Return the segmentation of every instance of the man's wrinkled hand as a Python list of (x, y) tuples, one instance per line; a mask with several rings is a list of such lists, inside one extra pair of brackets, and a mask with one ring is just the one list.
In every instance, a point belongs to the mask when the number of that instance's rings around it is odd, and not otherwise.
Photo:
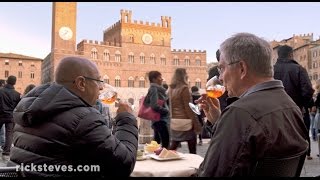
[(211, 98), (206, 95), (207, 94), (202, 94), (202, 95), (199, 99), (194, 102), (199, 103), (201, 110), (202, 108), (209, 122), (210, 121), (211, 123), (215, 123), (218, 119), (219, 118), (221, 113), (219, 100), (216, 98)]

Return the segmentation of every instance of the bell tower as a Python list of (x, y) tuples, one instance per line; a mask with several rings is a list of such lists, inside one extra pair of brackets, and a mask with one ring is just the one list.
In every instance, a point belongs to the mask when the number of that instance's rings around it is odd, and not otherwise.
[(75, 53), (76, 41), (76, 10), (77, 12), (76, 6), (76, 2), (53, 2), (52, 23), (52, 43), (51, 52), (60, 52), (62, 51), (67, 54), (73, 54)]
[(76, 24), (77, 6), (76, 2), (53, 2), (52, 7), (52, 20), (51, 51), (49, 55), (45, 58), (42, 64), (42, 72), (41, 79), (42, 83), (45, 83), (54, 81), (54, 72), (57, 65), (60, 60), (64, 57), (74, 55), (76, 54)]

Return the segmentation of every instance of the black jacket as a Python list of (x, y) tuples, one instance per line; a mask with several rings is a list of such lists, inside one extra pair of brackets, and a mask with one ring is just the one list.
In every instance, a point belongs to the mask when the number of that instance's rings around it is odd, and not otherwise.
[[(11, 151), (11, 155), (10, 160), (19, 164), (23, 163), (24, 165), (33, 163), (35, 165), (64, 165), (69, 168), (66, 172), (61, 170), (56, 172), (44, 171), (42, 166), (42, 171), (30, 172), (25, 172), (26, 175), (39, 176), (107, 176), (129, 176), (133, 170), (135, 164), (138, 141), (138, 131), (135, 118), (132, 114), (123, 112), (118, 114), (115, 118), (117, 125), (114, 136), (111, 132), (101, 114), (94, 108), (88, 104), (79, 97), (61, 85), (54, 84), (46, 84), (38, 87), (23, 97), (13, 113), (16, 125), (14, 129), (14, 146)], [(80, 165), (100, 165), (100, 173), (81, 172), (75, 171), (69, 173), (69, 169), (76, 169)]]
[(286, 92), (300, 108), (300, 109), (308, 104), (313, 96), (314, 90), (313, 88), (306, 70), (300, 65), (295, 61), (290, 59), (278, 59), (275, 65), (274, 66), (274, 78), (282, 81), (283, 84)]
[(20, 93), (17, 92), (11, 84), (7, 84), (2, 88), (0, 88), (0, 119), (5, 122), (12, 122), (13, 115), (13, 111), (16, 106), (20, 100)]

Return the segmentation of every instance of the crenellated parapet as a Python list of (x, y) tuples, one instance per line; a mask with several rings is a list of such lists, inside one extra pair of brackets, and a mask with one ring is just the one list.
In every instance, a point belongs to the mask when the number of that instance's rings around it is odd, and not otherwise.
[(293, 37), (298, 37), (296, 36), (301, 37), (303, 37), (301, 38), (306, 37), (312, 37), (313, 35), (313, 33), (309, 33), (305, 34), (301, 34), (297, 35), (293, 34)]
[(161, 16), (161, 19), (162, 27), (169, 28), (171, 28), (171, 17), (165, 16)]
[(186, 53), (184, 52), (193, 53), (206, 53), (206, 50), (195, 50), (187, 49), (189, 50), (183, 49), (174, 49), (170, 51), (173, 53), (177, 53), (182, 52)]
[(115, 46), (120, 47), (120, 44), (116, 44), (113, 42), (100, 41), (94, 40), (89, 40), (85, 39), (83, 40), (77, 44), (77, 50), (83, 50), (85, 44), (86, 45), (102, 45), (111, 46)]
[(107, 31), (111, 30), (119, 25), (118, 23), (122, 24), (133, 24), (149, 26), (154, 27), (171, 28), (171, 17), (167, 16), (161, 16), (161, 23), (158, 23), (146, 21), (147, 22), (142, 21), (132, 20), (132, 12), (131, 10), (127, 10), (121, 9), (120, 12), (121, 18), (117, 23), (110, 27), (105, 31)]
[(117, 28), (121, 26), (121, 20), (118, 21), (114, 24), (102, 32), (105, 33), (109, 31), (113, 31), (112, 30)]

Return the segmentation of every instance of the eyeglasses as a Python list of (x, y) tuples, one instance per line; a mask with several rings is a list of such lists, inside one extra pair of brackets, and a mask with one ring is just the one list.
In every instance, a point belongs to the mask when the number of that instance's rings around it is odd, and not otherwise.
[[(220, 75), (221, 74), (224, 72), (224, 68), (219, 66), (217, 66), (217, 69)], [(240, 62), (240, 60), (237, 61), (228, 63), (227, 65), (232, 65)]]
[[(84, 77), (86, 79), (87, 79), (91, 80), (96, 81), (100, 84), (104, 83), (104, 81), (97, 79), (92, 78), (85, 76), (81, 76)], [(75, 80), (72, 82), (75, 83)]]

